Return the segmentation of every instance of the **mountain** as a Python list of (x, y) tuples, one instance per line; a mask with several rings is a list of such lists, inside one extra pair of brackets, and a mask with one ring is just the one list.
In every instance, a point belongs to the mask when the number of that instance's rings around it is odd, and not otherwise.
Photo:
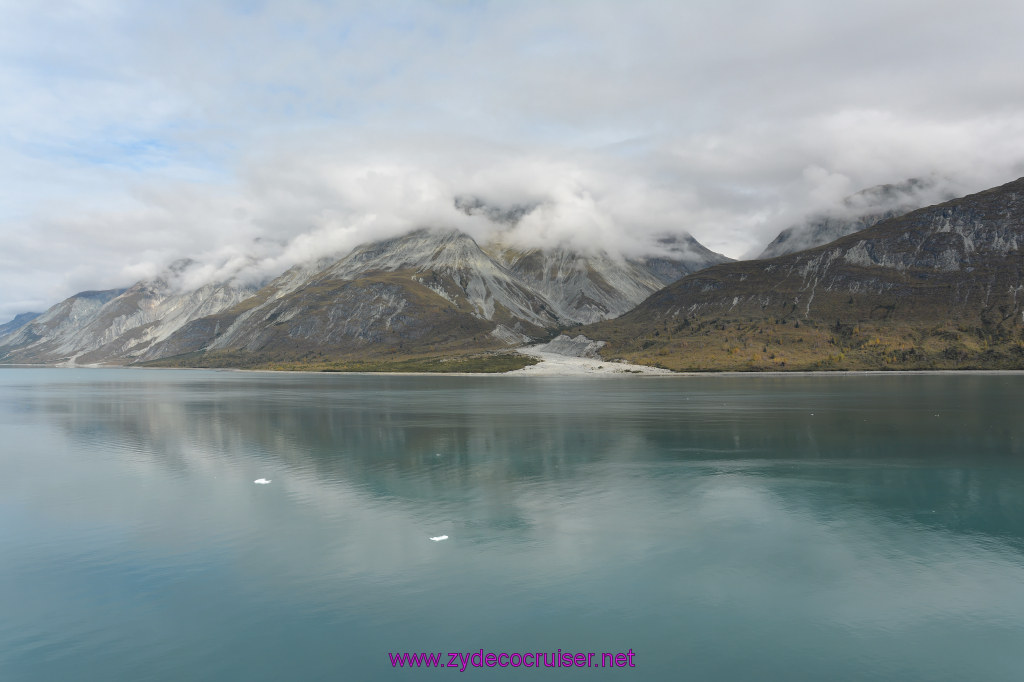
[(489, 250), (517, 279), (542, 295), (549, 303), (561, 324), (588, 323), (616, 317), (631, 309), (649, 295), (685, 274), (729, 259), (705, 248), (688, 235), (680, 237), (663, 237), (658, 244), (666, 255), (635, 259), (616, 258), (604, 253), (588, 255), (561, 248), (519, 250), (495, 244)]
[(825, 245), (772, 259), (722, 264), (685, 277), (658, 292), (621, 317), (568, 331), (608, 342), (601, 355), (677, 369), (778, 369), (1024, 367), (1024, 182), (1023, 178), (996, 188), (889, 219)]
[(55, 358), (45, 353), (46, 348), (56, 339), (72, 336), (93, 318), (104, 305), (122, 293), (124, 289), (114, 289), (101, 291), (85, 291), (74, 295), (55, 305), (15, 331), (0, 339), (0, 361), (11, 363), (23, 363), (27, 364), (56, 362), (66, 358)]
[[(457, 231), (423, 229), (398, 237), (362, 245), (341, 259), (303, 272), (289, 271), (247, 300), (205, 318), (194, 320), (143, 355), (144, 360), (182, 357), (186, 363), (260, 365), (286, 363), (422, 356), (436, 354), (495, 351), (546, 338), (562, 326), (612, 317), (626, 311), (664, 284), (642, 260), (623, 260), (600, 254), (587, 256), (562, 249), (518, 251), (495, 243), (484, 249), (469, 236)], [(666, 255), (655, 262), (663, 278), (666, 270), (696, 268), (707, 259), (725, 259), (685, 240), (663, 244)]]
[(39, 316), (42, 313), (34, 312), (29, 312), (16, 315), (11, 321), (0, 325), (0, 338), (1, 338), (17, 330), (25, 324)]
[(630, 309), (663, 285), (651, 272), (638, 263), (601, 254), (587, 256), (563, 248), (518, 250), (510, 248), (495, 247), (493, 253), (515, 278), (535, 291), (548, 302), (558, 324), (587, 323), (617, 316)]
[(16, 332), (0, 340), (0, 361), (10, 363), (60, 363), (83, 364), (107, 363), (122, 364), (140, 357), (152, 344), (163, 340), (187, 322), (216, 312), (250, 296), (256, 288), (231, 282), (207, 284), (192, 290), (180, 291), (172, 282), (191, 264), (185, 260), (171, 266), (166, 273), (152, 281), (139, 282), (127, 289), (77, 294), (56, 305)]
[(454, 207), (463, 213), (470, 216), (477, 215), (485, 217), (492, 222), (500, 226), (507, 227), (515, 226), (527, 215), (537, 208), (538, 204), (519, 204), (508, 206), (497, 206), (474, 196), (456, 196), (453, 202)]
[(375, 357), (423, 353), (497, 349), (547, 335), (545, 330), (556, 325), (558, 320), (542, 297), (517, 281), (509, 271), (490, 257), (467, 235), (453, 231), (419, 230), (399, 237), (363, 245), (339, 260), (306, 273), (289, 271), (250, 298), (216, 315), (194, 321), (150, 351), (148, 359), (203, 352), (229, 362), (241, 355), (272, 361), (349, 357)]
[[(495, 351), (547, 338), (566, 325), (592, 322), (620, 315), (683, 273), (725, 260), (686, 235), (664, 237), (655, 245), (656, 257), (624, 259), (601, 253), (583, 254), (564, 249), (518, 250), (492, 243), (484, 250), (473, 238), (459, 231), (421, 229), (398, 237), (361, 245), (342, 258), (326, 258), (296, 266), (259, 289), (233, 281), (209, 283), (195, 289), (182, 286), (195, 263), (186, 260), (173, 264), (161, 276), (112, 292), (86, 292), (70, 298), (0, 340), (0, 362), (59, 364), (127, 364), (176, 357), (182, 363), (249, 365), (271, 362), (318, 362), (323, 359), (386, 358)], [(464, 201), (461, 209), (511, 227), (530, 207), (495, 210), (478, 201)]]
[(672, 235), (663, 235), (656, 240), (657, 246), (663, 251), (663, 255), (646, 257), (641, 261), (644, 268), (651, 272), (661, 282), (662, 286), (675, 282), (683, 276), (717, 264), (729, 262), (733, 260), (721, 254), (708, 249), (687, 233)]
[(848, 234), (868, 228), (882, 221), (897, 217), (933, 202), (928, 198), (952, 199), (955, 195), (940, 187), (935, 179), (912, 178), (901, 183), (880, 185), (863, 190), (844, 199), (841, 205), (830, 211), (815, 214), (807, 218), (802, 224), (786, 228), (772, 241), (757, 258), (761, 259), (772, 258), (796, 252), (831, 242)]

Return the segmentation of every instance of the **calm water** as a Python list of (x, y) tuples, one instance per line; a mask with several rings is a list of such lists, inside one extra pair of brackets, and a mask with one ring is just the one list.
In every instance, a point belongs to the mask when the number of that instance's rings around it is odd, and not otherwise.
[[(928, 376), (581, 378), (322, 376), (193, 371), (6, 369), (0, 375), (0, 680), (334, 680), (415, 679), (764, 680), (1021, 680), (1024, 668), (1024, 376)], [(635, 668), (392, 670), (387, 652), (635, 651)]]

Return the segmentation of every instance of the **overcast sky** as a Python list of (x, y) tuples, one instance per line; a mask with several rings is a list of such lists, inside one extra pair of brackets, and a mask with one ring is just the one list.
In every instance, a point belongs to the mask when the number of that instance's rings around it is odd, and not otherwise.
[(846, 2), (827, 0), (504, 1), (337, 2), (324, 0), (238, 1), (0, 0), (0, 322), (26, 310), (42, 310), (78, 290), (125, 286), (184, 256), (195, 258), (217, 277), (243, 266), (269, 276), (304, 258), (422, 226), (457, 227), (485, 239), (490, 223), (455, 210), (454, 197), (473, 196), (499, 207), (538, 206), (513, 236), (522, 243), (588, 245), (635, 253), (650, 234), (686, 230), (708, 247), (733, 257), (752, 256), (789, 223), (867, 186), (931, 175), (965, 194), (1024, 176), (1024, 4), (1018, 0), (897, 0)]

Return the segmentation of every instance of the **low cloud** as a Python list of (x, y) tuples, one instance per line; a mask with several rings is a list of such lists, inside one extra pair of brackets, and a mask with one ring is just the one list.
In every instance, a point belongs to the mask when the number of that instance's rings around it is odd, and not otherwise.
[[(484, 242), (503, 230), (502, 238), (521, 246), (561, 246), (631, 255), (652, 250), (658, 235), (687, 231), (708, 247), (734, 257), (754, 255), (781, 231), (869, 186), (938, 177), (943, 192), (970, 193), (1024, 176), (1024, 104), (1016, 67), (1024, 58), (1024, 4), (987, 0), (972, 4), (907, 0), (822, 6), (809, 0), (741, 5), (649, 2), (503, 3), (398, 2), (380, 6), (295, 0), (272, 3), (193, 2), (154, 4), (56, 0), (41, 10), (2, 0), (0, 84), (9, 102), (0, 115), (0, 230), (0, 318), (47, 306), (79, 290), (130, 285), (185, 257), (196, 261), (185, 282), (239, 277), (262, 281), (299, 262), (424, 226), (462, 229)], [(464, 210), (467, 196), (499, 211)], [(518, 209), (515, 224), (494, 217)]]

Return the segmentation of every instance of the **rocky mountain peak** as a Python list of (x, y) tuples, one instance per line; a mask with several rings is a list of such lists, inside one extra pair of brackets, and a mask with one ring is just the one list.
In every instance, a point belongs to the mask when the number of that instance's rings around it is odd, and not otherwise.
[(929, 204), (953, 199), (955, 195), (949, 188), (934, 177), (922, 178), (913, 178), (897, 183), (879, 185), (865, 189), (844, 198), (839, 206), (812, 214), (801, 223), (782, 230), (757, 258), (761, 259), (772, 258), (804, 250), (828, 243), (848, 234), (866, 229), (882, 221), (898, 217)]
[(18, 314), (8, 322), (0, 325), (0, 339), (12, 333), (29, 322), (38, 317), (41, 313), (35, 312), (27, 312)]
[(454, 207), (468, 216), (480, 215), (497, 224), (510, 227), (514, 226), (527, 215), (537, 208), (537, 204), (515, 204), (503, 207), (488, 203), (478, 197), (470, 196), (457, 196), (454, 200)]

